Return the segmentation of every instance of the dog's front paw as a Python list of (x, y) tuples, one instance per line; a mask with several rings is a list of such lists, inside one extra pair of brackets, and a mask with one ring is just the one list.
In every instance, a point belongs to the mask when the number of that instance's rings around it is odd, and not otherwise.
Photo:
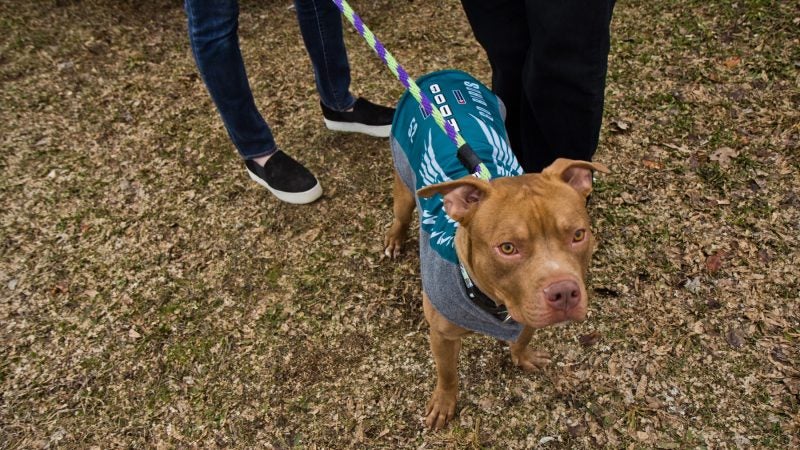
[(384, 243), (384, 254), (388, 257), (393, 259), (398, 257), (402, 252), (403, 245), (406, 238), (406, 230), (404, 226), (395, 221), (392, 225), (387, 233), (386, 232)]
[(551, 358), (549, 352), (543, 351), (535, 350), (526, 346), (520, 350), (516, 350), (512, 348), (511, 355), (513, 363), (527, 372), (535, 372), (549, 364)]
[(456, 393), (436, 389), (433, 394), (427, 405), (425, 422), (427, 427), (436, 430), (443, 428), (455, 415), (456, 399)]

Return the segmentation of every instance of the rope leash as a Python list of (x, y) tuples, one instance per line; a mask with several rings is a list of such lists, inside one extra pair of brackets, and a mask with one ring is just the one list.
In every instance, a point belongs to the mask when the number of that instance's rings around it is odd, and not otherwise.
[(383, 61), (388, 68), (421, 106), (426, 114), (430, 114), (438, 126), (442, 129), (457, 148), (457, 155), (459, 160), (474, 176), (486, 180), (491, 180), (491, 175), (488, 169), (457, 130), (448, 122), (444, 118), (438, 108), (434, 108), (431, 101), (404, 69), (364, 23), (362, 19), (356, 14), (346, 0), (332, 0), (342, 13), (345, 18), (349, 21)]

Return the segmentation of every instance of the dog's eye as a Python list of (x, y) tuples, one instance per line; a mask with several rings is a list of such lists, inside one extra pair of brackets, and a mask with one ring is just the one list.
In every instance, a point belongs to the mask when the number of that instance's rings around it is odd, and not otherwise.
[(506, 255), (511, 255), (517, 253), (517, 251), (515, 247), (512, 243), (508, 242), (507, 242), (500, 244), (499, 248), (502, 253)]
[(586, 236), (586, 230), (584, 229), (580, 229), (575, 231), (573, 238), (573, 242), (580, 242), (584, 240)]

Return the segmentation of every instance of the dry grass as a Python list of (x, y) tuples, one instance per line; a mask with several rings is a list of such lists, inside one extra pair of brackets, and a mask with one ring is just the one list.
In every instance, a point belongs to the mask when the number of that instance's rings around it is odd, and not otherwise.
[[(327, 195), (313, 206), (297, 207), (279, 203), (247, 179), (192, 63), (179, 1), (53, 1), (0, 2), (0, 194), (0, 448), (226, 447), (239, 448), (746, 448), (798, 448), (800, 371), (799, 232), (800, 12), (794, 2), (761, 0), (664, 2), (622, 1), (615, 13), (605, 126), (597, 157), (615, 171), (600, 180), (591, 212), (600, 243), (592, 270), (593, 301), (588, 322), (539, 332), (533, 341), (556, 356), (546, 372), (529, 376), (512, 367), (506, 351), (485, 336), (468, 339), (461, 359), (462, 393), (457, 420), (443, 432), (424, 432), (420, 419), (434, 380), (421, 308), (416, 254), (392, 263), (380, 257), (382, 234), (390, 219), (391, 162), (386, 141), (327, 132), (323, 127), (309, 67), (288, 2), (242, 2), (242, 44), (257, 99), (285, 149), (309, 165), (320, 177)], [(455, 66), (488, 81), (490, 72), (456, 2), (360, 1), (353, 5), (413, 75)], [(357, 35), (348, 32), (354, 91), (390, 105), (402, 90)]]

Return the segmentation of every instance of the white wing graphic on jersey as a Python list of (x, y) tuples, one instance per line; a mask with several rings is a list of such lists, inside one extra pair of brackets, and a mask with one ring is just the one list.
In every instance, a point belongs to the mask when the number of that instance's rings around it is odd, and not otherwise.
[(428, 137), (424, 144), (425, 151), (422, 157), (422, 162), (420, 170), (422, 177), (424, 186), (427, 186), (451, 180), (445, 173), (436, 160), (435, 153), (432, 144), (431, 130), (429, 128), (428, 133)]
[(506, 140), (500, 137), (494, 129), (489, 127), (480, 119), (470, 113), (470, 115), (478, 124), (484, 134), (487, 141), (491, 145), (493, 150), (492, 155), (493, 161), (499, 176), (509, 176), (520, 175), (524, 172), (512, 152), (509, 145)]
[(432, 242), (436, 238), (436, 244), (442, 246), (453, 246), (454, 238), (454, 234), (446, 234), (445, 231), (436, 231), (431, 234), (430, 239)]
[(423, 209), (422, 214), (422, 224), (428, 225), (432, 225), (435, 224), (436, 220), (436, 216), (432, 215), (428, 210)]
[[(428, 130), (428, 136), (424, 143), (424, 151), (420, 168), (420, 174), (422, 178), (424, 187), (426, 186), (452, 180), (445, 173), (437, 161), (435, 153), (432, 144), (432, 135), (431, 130)], [(431, 241), (435, 239), (438, 245), (452, 245), (453, 235), (448, 236), (441, 231), (431, 235)], [(437, 215), (432, 214), (429, 210), (425, 209), (423, 204), (421, 223), (424, 225), (436, 225)], [(445, 214), (444, 216), (449, 224), (455, 223), (455, 221)]]

